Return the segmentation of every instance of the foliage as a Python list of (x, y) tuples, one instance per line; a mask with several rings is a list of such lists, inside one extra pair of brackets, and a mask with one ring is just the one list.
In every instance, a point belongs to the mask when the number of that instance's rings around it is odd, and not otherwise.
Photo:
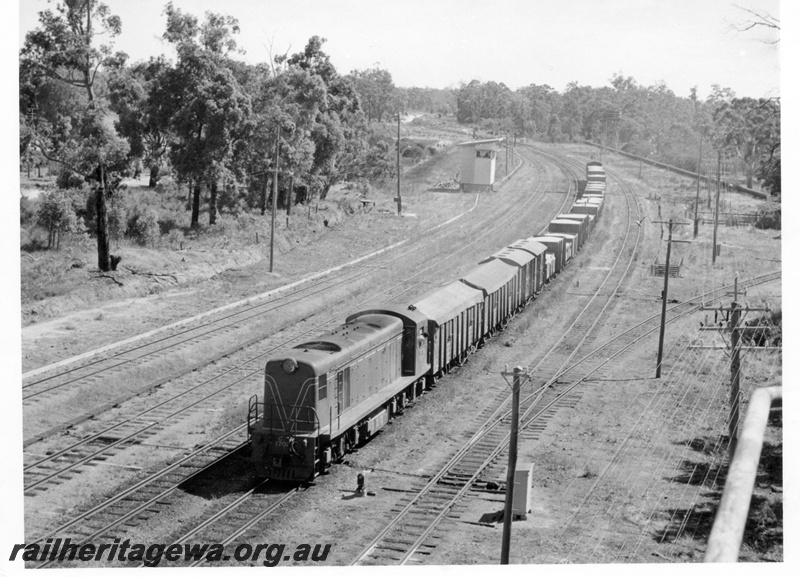
[(756, 176), (762, 183), (771, 195), (780, 199), (781, 193), (781, 163), (780, 142), (774, 144), (768, 157), (763, 160), (756, 172)]
[(75, 212), (71, 198), (61, 190), (55, 190), (45, 194), (41, 200), (36, 215), (36, 223), (48, 232), (48, 248), (54, 248), (59, 249), (62, 235), (69, 233), (81, 233), (84, 229)]
[(781, 230), (781, 209), (779, 204), (775, 203), (767, 203), (759, 208), (757, 215), (755, 224), (756, 228), (765, 229), (770, 229)]
[[(48, 9), (39, 13), (40, 26), (27, 34), (20, 55), (20, 76), (25, 98), (20, 101), (22, 147), (33, 147), (46, 158), (87, 179), (96, 181), (102, 193), (97, 196), (97, 248), (99, 269), (106, 271), (111, 267), (107, 232), (106, 195), (115, 189), (126, 172), (128, 163), (128, 145), (118, 137), (112, 126), (104, 101), (96, 97), (95, 90), (99, 70), (104, 66), (114, 66), (124, 59), (124, 55), (113, 55), (111, 44), (98, 44), (99, 39), (113, 39), (121, 32), (121, 20), (105, 4), (96, 0), (67, 0), (56, 4), (55, 12)], [(71, 107), (49, 106), (45, 114), (29, 114), (29, 110), (38, 110), (37, 97), (44, 87), (51, 88), (57, 84), (72, 97), (70, 88), (78, 89), (84, 95)]]
[(37, 211), (37, 201), (31, 199), (25, 196), (20, 196), (20, 224), (22, 228), (34, 224), (35, 222)]
[(217, 210), (215, 194), (218, 182), (231, 179), (231, 165), (236, 147), (244, 136), (251, 109), (250, 97), (242, 89), (233, 73), (226, 65), (226, 54), (236, 46), (233, 35), (239, 31), (237, 20), (208, 12), (204, 25), (198, 26), (196, 17), (181, 12), (169, 2), (165, 10), (167, 17), (167, 29), (163, 38), (175, 44), (178, 52), (178, 64), (173, 68), (165, 69), (159, 74), (156, 85), (152, 88), (150, 100), (159, 104), (154, 113), (154, 120), (161, 125), (168, 126), (174, 135), (169, 151), (170, 159), (179, 180), (194, 183), (191, 223), (194, 228), (199, 224), (200, 198), (202, 187), (207, 185), (213, 191), (209, 209), (209, 223), (214, 225)]
[(767, 155), (772, 156), (780, 141), (780, 109), (778, 101), (771, 99), (734, 98), (722, 102), (714, 109), (713, 118), (717, 128), (718, 140), (718, 149), (733, 151), (744, 164), (748, 188), (752, 185), (762, 159)]
[(144, 246), (152, 246), (156, 244), (160, 237), (160, 229), (158, 219), (158, 213), (151, 207), (137, 205), (133, 207), (132, 212), (127, 221), (127, 235), (135, 240), (140, 244)]
[(360, 99), (360, 103), (369, 123), (373, 120), (381, 123), (385, 115), (393, 114), (399, 111), (402, 105), (395, 95), (395, 87), (390, 72), (376, 67), (370, 69), (362, 70), (353, 70), (349, 77)]
[(128, 212), (126, 204), (123, 198), (116, 198), (112, 200), (108, 213), (108, 225), (109, 235), (112, 240), (119, 242), (125, 234), (128, 227)]
[(116, 113), (118, 118), (115, 123), (118, 133), (128, 141), (130, 148), (129, 154), (132, 161), (140, 161), (150, 172), (149, 187), (155, 187), (160, 177), (160, 172), (166, 161), (170, 136), (168, 125), (162, 122), (163, 116), (160, 110), (162, 102), (157, 99), (150, 98), (150, 93), (169, 67), (165, 57), (161, 56), (129, 67), (124, 67), (124, 62), (120, 62), (111, 72), (108, 84), (111, 110)]

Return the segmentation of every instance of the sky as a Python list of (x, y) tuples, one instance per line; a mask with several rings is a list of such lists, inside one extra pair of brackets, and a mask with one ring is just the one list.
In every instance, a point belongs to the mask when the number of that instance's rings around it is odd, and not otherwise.
[[(172, 0), (175, 6), (202, 18), (206, 10), (238, 17), (242, 32), (236, 37), (245, 54), (241, 57), (250, 63), (265, 62), (272, 55), (300, 52), (313, 34), (328, 39), (324, 47), (340, 74), (377, 65), (389, 71), (398, 86), (454, 87), (473, 79), (502, 82), (514, 89), (531, 84), (546, 84), (562, 92), (570, 81), (597, 87), (607, 85), (615, 73), (633, 77), (640, 85), (650, 86), (662, 81), (679, 96), (688, 96), (691, 87), (696, 86), (702, 99), (708, 95), (713, 84), (732, 88), (737, 96), (766, 97), (780, 96), (779, 45), (766, 43), (776, 37), (764, 28), (737, 33), (733, 27), (748, 20), (749, 15), (729, 0), (442, 0)], [(127, 52), (133, 61), (160, 54), (175, 56), (171, 46), (160, 39), (165, 27), (164, 0), (105, 0), (113, 12), (122, 18), (122, 34), (115, 40), (115, 49)], [(38, 12), (54, 5), (46, 0), (21, 0), (19, 6), (19, 47), (24, 41), (25, 33), (38, 25)], [(737, 5), (780, 17), (780, 0), (739, 0)]]

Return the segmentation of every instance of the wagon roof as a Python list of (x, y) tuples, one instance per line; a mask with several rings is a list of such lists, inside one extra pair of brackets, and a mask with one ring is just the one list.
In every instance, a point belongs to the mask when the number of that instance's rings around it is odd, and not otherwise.
[(483, 302), (483, 293), (458, 281), (456, 281), (427, 294), (415, 304), (416, 310), (423, 314), (429, 319), (441, 325), (470, 307)]
[(506, 247), (483, 260), (478, 264), (483, 264), (489, 262), (494, 259), (498, 259), (518, 267), (525, 267), (530, 261), (534, 259), (534, 255), (530, 252), (513, 246), (511, 247)]
[(517, 273), (517, 267), (506, 263), (501, 260), (495, 259), (480, 265), (471, 271), (460, 280), (465, 283), (476, 288), (483, 290), (486, 295), (493, 293), (499, 289), (513, 278)]
[(567, 213), (557, 215), (558, 220), (574, 220), (585, 221), (589, 219), (589, 215), (583, 214)]
[(546, 252), (547, 248), (545, 245), (537, 241), (532, 238), (521, 239), (514, 243), (511, 247), (529, 252), (534, 255), (539, 255)]
[[(574, 219), (570, 218), (555, 218), (550, 221), (551, 226), (553, 224), (568, 226), (572, 227), (577, 226), (580, 230), (581, 223)], [(553, 234), (553, 230), (548, 230), (546, 234)]]
[(561, 237), (572, 242), (573, 242), (580, 236), (576, 234), (564, 233), (552, 233), (553, 235)]
[(538, 236), (530, 239), (543, 244), (547, 242), (556, 242), (563, 245), (564, 238), (559, 236), (554, 236), (551, 234), (546, 235)]

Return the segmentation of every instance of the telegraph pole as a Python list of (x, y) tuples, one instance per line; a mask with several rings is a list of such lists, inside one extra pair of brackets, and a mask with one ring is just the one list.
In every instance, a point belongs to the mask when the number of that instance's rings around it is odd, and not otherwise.
[(720, 191), (721, 169), (722, 152), (718, 152), (717, 182), (716, 187), (716, 196), (714, 216), (713, 241), (712, 252), (712, 267), (715, 263), (717, 254), (717, 243), (718, 223), (719, 211)]
[(275, 225), (277, 205), (278, 181), (279, 157), (280, 135), (281, 133), (280, 126), (277, 131), (277, 135), (275, 149), (275, 154), (272, 201), (271, 222), (270, 256), (270, 263), (269, 272), (273, 273), (274, 253)]
[(509, 167), (509, 148), (508, 135), (506, 135), (505, 158), (505, 173), (506, 177), (508, 175)]
[[(661, 378), (661, 371), (663, 355), (663, 348), (665, 333), (666, 312), (668, 296), (669, 276), (670, 271), (669, 269), (671, 250), (671, 245), (673, 241), (672, 234), (674, 226), (687, 224), (674, 222), (669, 218), (668, 225), (668, 240), (664, 276), (664, 287), (662, 293), (662, 306), (657, 357), (657, 364), (655, 378)], [(652, 221), (654, 222), (664, 224), (664, 221)], [(689, 242), (687, 241), (674, 241), (677, 242)]]
[[(730, 393), (728, 427), (729, 439), (728, 452), (729, 460), (733, 458), (737, 447), (741, 404), (740, 380), (741, 374), (741, 354), (742, 350), (753, 351), (760, 351), (781, 350), (781, 347), (765, 346), (741, 346), (741, 335), (742, 313), (755, 312), (769, 312), (770, 307), (742, 307), (738, 302), (738, 276), (734, 281), (733, 301), (729, 307), (718, 307), (704, 306), (702, 310), (714, 310), (716, 314), (727, 313), (728, 317), (727, 329), (731, 331), (730, 358), (731, 389)], [(770, 325), (759, 323), (746, 328), (753, 331), (766, 330), (776, 328)], [(700, 331), (721, 331), (726, 329), (714, 326), (701, 327)], [(727, 347), (710, 346), (693, 346), (689, 348), (704, 349), (720, 349), (727, 350)]]
[(396, 159), (397, 181), (397, 199), (396, 197), (398, 215), (400, 215), (402, 211), (402, 205), (400, 183), (401, 176), (400, 175), (400, 133), (401, 113), (402, 112), (398, 111), (397, 118), (397, 150)]
[[(511, 429), (509, 447), (509, 455), (506, 488), (501, 556), (501, 564), (506, 566), (509, 562), (511, 528), (513, 509), (514, 478), (516, 468), (518, 435), (519, 403), (523, 371), (522, 367), (515, 367), (512, 374), (513, 378), (512, 385), (512, 400)], [(503, 373), (504, 377), (508, 373)]]
[(740, 319), (740, 306), (735, 299), (731, 305), (731, 325), (731, 386), (730, 399), (729, 442), (728, 453), (731, 461), (735, 452), (738, 439), (738, 426), (740, 414), (740, 403), (741, 399), (740, 388), (740, 331), (739, 327)]
[(697, 175), (697, 184), (695, 204), (693, 238), (697, 238), (698, 234), (698, 216), (699, 200), (701, 177), (702, 155), (703, 133), (701, 128), (700, 135), (700, 142)]

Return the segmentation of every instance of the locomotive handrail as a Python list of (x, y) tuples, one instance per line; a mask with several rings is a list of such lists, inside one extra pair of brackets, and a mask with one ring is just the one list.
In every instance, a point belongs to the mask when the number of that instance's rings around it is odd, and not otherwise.
[(251, 430), (251, 420), (253, 423), (257, 423), (259, 419), (258, 405), (264, 403), (258, 403), (258, 395), (254, 395), (249, 398), (248, 408), (247, 427), (248, 435)]
[[(282, 432), (293, 435), (300, 433), (319, 433), (320, 427), (319, 418), (317, 412), (313, 407), (304, 405), (290, 405), (271, 403), (258, 403), (262, 405), (263, 413), (263, 420), (264, 428), (271, 432)], [(311, 425), (308, 430), (300, 425)]]

